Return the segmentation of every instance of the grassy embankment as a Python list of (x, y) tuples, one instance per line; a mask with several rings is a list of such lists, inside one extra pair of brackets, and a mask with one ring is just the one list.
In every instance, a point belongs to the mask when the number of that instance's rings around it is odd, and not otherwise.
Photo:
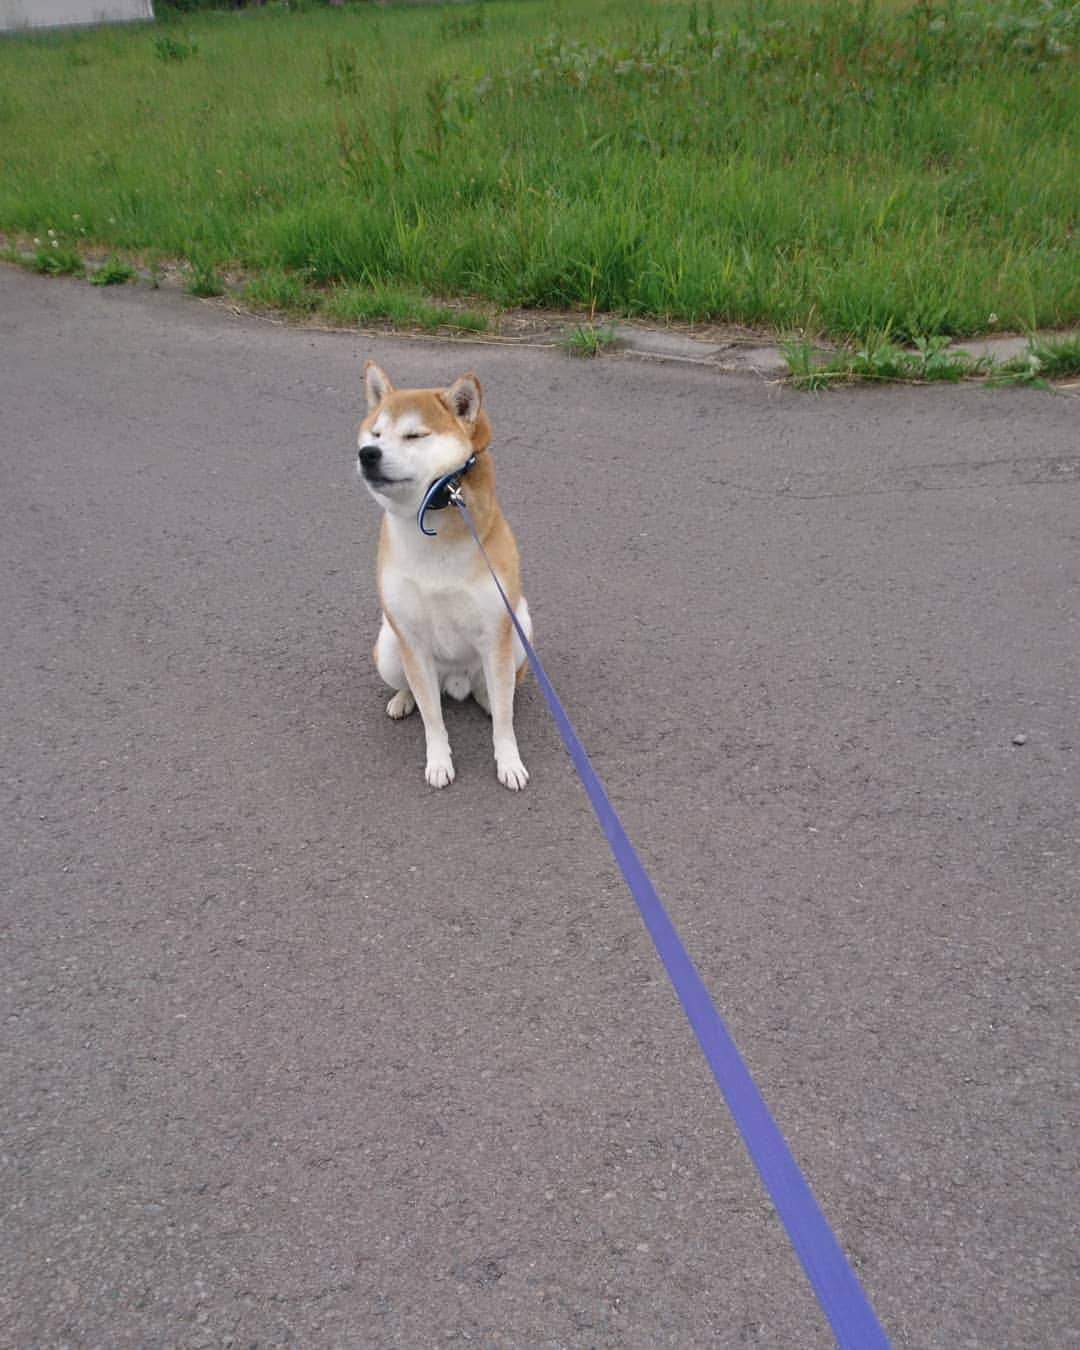
[(888, 333), (893, 341), (1074, 325), (1080, 315), (1080, 258), (1075, 237), (1080, 163), (1079, 5), (1061, 0), (706, 0), (497, 0), (473, 5), (286, 10), (178, 15), (154, 25), (0, 41), (0, 232), (36, 247), (42, 269), (75, 268), (91, 246), (128, 261), (183, 260), (193, 289), (213, 290), (222, 271), (239, 270), (250, 302), (350, 320), (483, 326), (498, 307), (537, 306), (698, 321), (719, 320), (843, 338)]

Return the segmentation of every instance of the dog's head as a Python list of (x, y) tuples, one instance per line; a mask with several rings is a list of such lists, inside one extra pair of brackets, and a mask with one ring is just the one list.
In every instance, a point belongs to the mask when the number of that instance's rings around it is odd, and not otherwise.
[(433, 481), (463, 466), (470, 457), (486, 451), (491, 435), (489, 422), (481, 407), (481, 387), (475, 375), (467, 373), (444, 390), (395, 390), (384, 371), (372, 360), (365, 365), (365, 389), (368, 413), (359, 429), (357, 473), (383, 509), (402, 515), (415, 514)]

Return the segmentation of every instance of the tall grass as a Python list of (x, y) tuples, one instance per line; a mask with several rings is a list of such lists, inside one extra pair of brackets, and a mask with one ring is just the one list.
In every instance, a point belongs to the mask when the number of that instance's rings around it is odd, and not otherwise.
[(1077, 254), (1080, 6), (1072, 0), (712, 0), (492, 0), (489, 4), (182, 15), (156, 27), (19, 38), (0, 43), (0, 230), (37, 236), (78, 216), (88, 237), (109, 249), (158, 251), (295, 279), (296, 285), (482, 297), (490, 302), (815, 328), (836, 335), (887, 329), (896, 337), (1073, 324), (1080, 313), (1080, 267)]

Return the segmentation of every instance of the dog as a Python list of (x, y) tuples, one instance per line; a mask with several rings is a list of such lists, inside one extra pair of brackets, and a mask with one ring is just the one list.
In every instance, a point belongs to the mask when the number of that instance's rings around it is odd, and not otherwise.
[(445, 389), (396, 389), (378, 363), (367, 361), (364, 374), (367, 414), (359, 429), (357, 474), (383, 511), (377, 563), (378, 593), (383, 614), (373, 656), (379, 675), (394, 692), (385, 709), (392, 719), (404, 719), (419, 707), (426, 737), (426, 783), (442, 789), (456, 776), (442, 710), (442, 692), (461, 701), (470, 695), (491, 716), (495, 764), (499, 781), (514, 792), (524, 788), (529, 776), (520, 756), (513, 724), (514, 693), (525, 672), (526, 653), (464, 518), (456, 509), (439, 510), (448, 501), (432, 499), (434, 538), (429, 536), (422, 507), (432, 486), (457, 470), (460, 494), (524, 633), (531, 639), (532, 621), (521, 588), (519, 552), (513, 533), (496, 500), (490, 423), (483, 409), (481, 385), (474, 374), (463, 375)]

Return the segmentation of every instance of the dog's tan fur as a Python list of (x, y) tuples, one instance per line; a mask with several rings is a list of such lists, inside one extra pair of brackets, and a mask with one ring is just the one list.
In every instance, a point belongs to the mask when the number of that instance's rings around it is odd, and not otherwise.
[(364, 368), (368, 413), (360, 427), (358, 472), (384, 511), (376, 566), (383, 621), (374, 652), (377, 669), (395, 691), (386, 710), (391, 717), (403, 718), (419, 706), (427, 744), (426, 780), (433, 786), (443, 787), (453, 780), (454, 770), (442, 712), (441, 693), (474, 698), (491, 713), (498, 779), (514, 791), (525, 786), (528, 776), (518, 752), (513, 725), (513, 694), (525, 671), (524, 651), (464, 519), (451, 507), (428, 517), (429, 527), (438, 530), (435, 539), (420, 534), (415, 515), (431, 482), (477, 456), (461, 485), (464, 501), (492, 563), (526, 633), (530, 632), (528, 608), (521, 591), (519, 554), (514, 536), (497, 502), (490, 430), (478, 378), (467, 374), (445, 389), (395, 390), (381, 368), (370, 360)]

